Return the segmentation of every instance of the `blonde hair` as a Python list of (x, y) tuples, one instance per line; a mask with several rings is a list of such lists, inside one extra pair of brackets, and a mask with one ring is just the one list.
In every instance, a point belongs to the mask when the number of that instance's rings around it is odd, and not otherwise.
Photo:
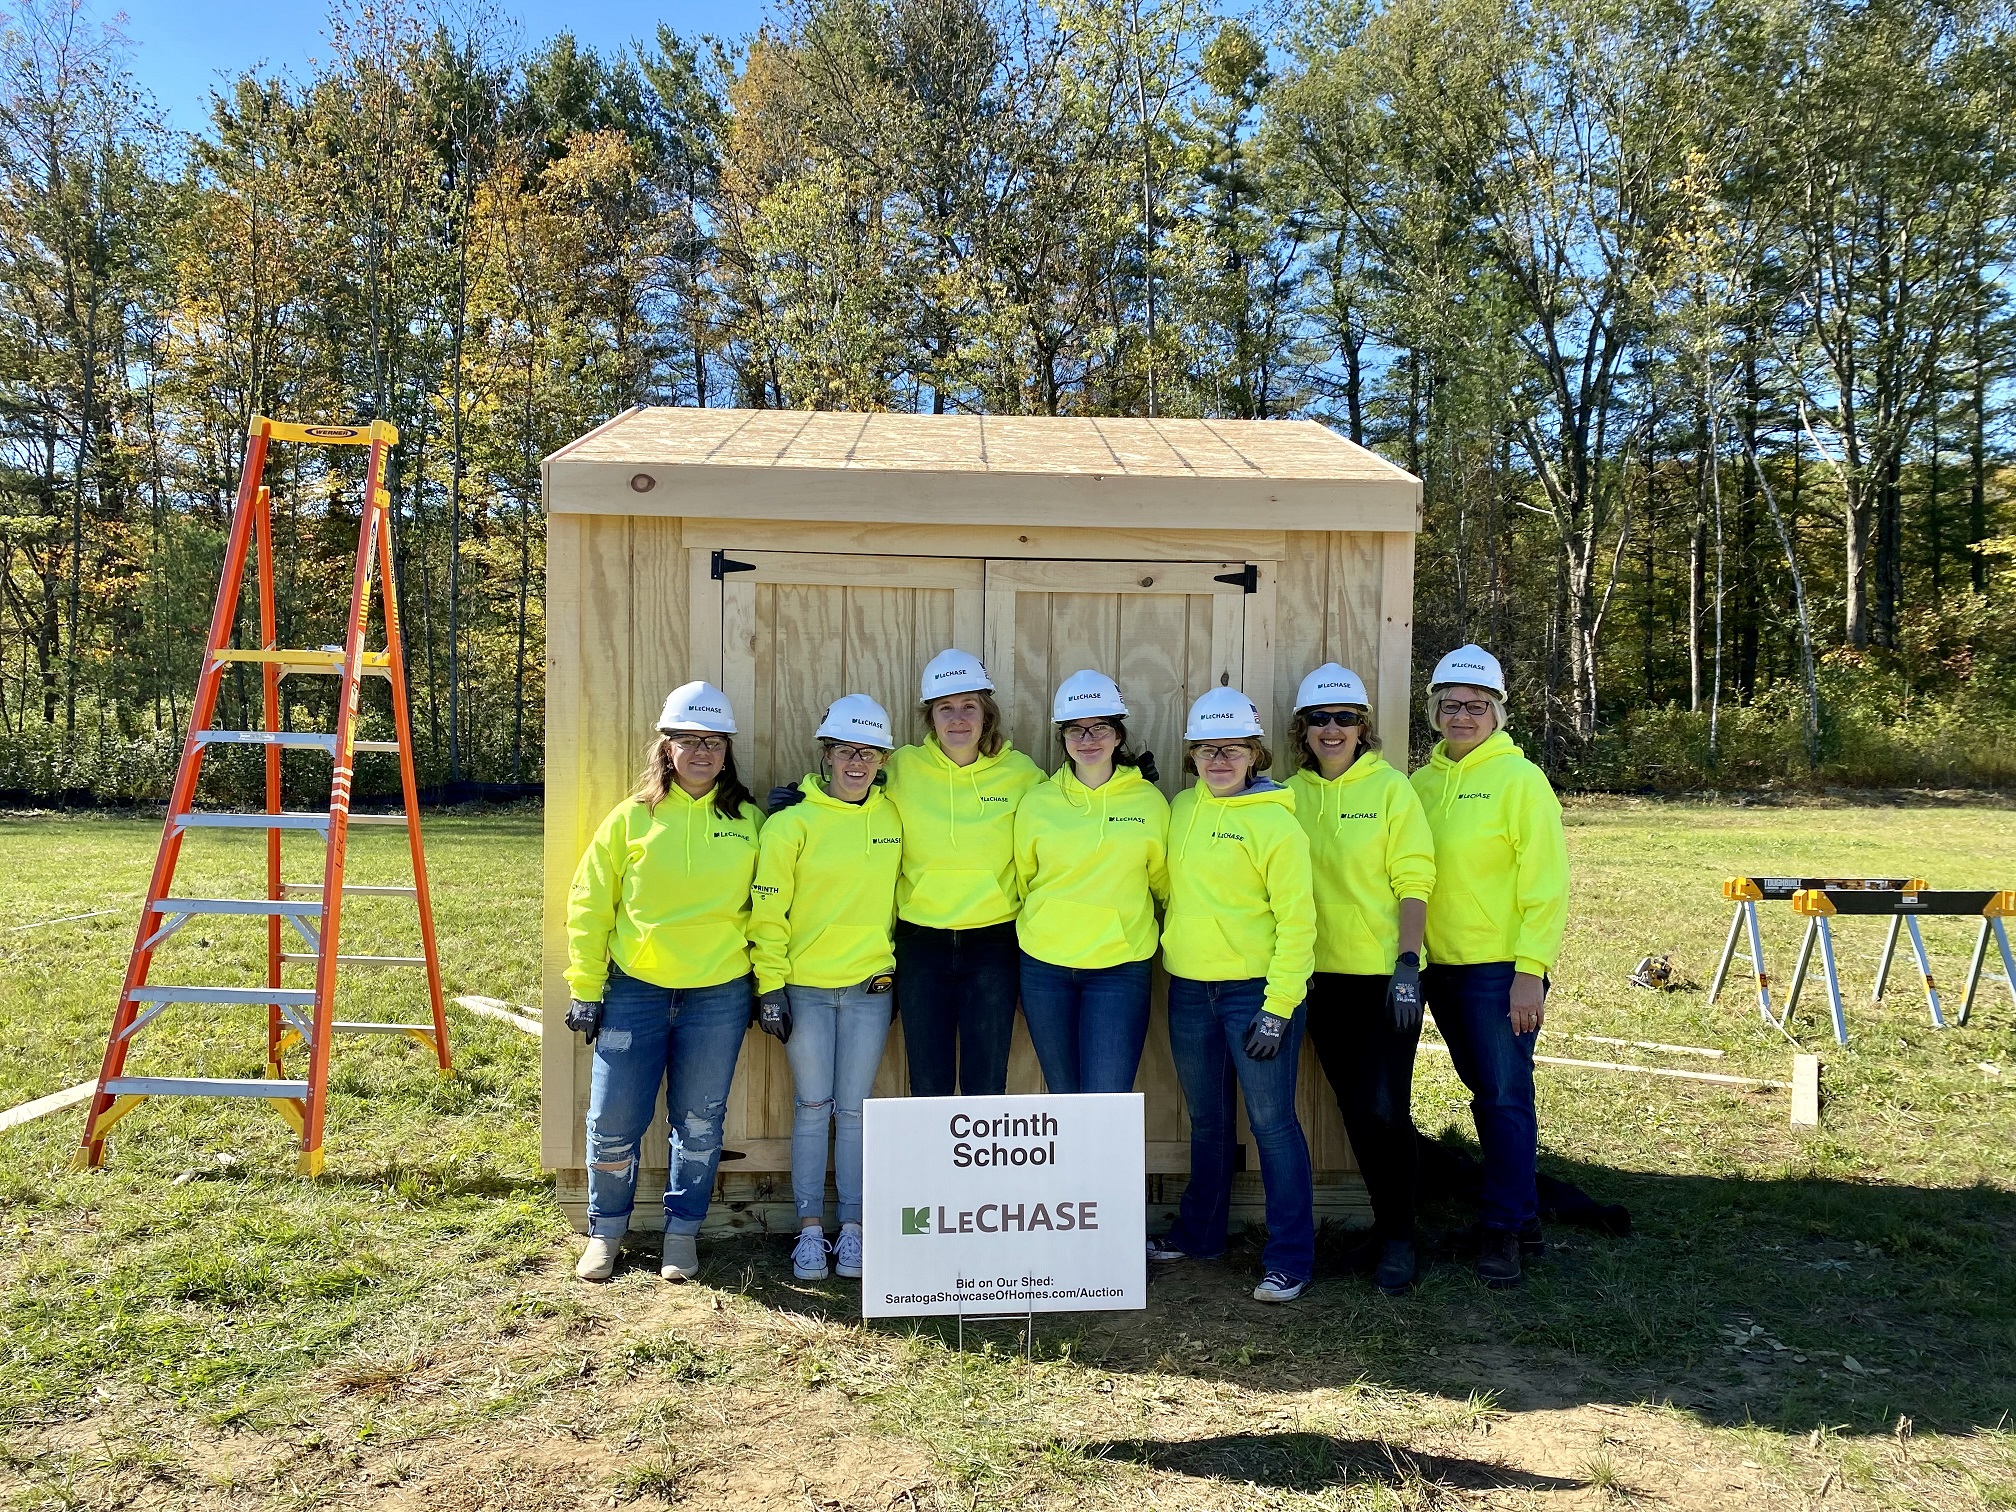
[(978, 743), (979, 754), (989, 757), (997, 756), (1008, 743), (1001, 729), (1001, 717), (999, 707), (991, 692), (983, 689), (974, 689), (945, 695), (924, 701), (919, 705), (919, 713), (925, 723), (928, 737), (936, 741), (935, 723), (932, 712), (936, 705), (954, 697), (973, 696), (979, 700), (983, 713), (982, 726)]
[[(1249, 770), (1249, 777), (1263, 776), (1273, 767), (1274, 757), (1262, 738), (1248, 737), (1239, 742), (1246, 745), (1252, 753), (1252, 761)], [(1230, 745), (1236, 743), (1229, 739), (1215, 739), (1207, 742), (1194, 742), (1186, 741), (1183, 762), (1183, 772), (1201, 777), (1195, 762), (1194, 752), (1198, 744)]]
[(1426, 716), (1430, 726), (1438, 736), (1442, 734), (1439, 706), (1444, 692), (1450, 687), (1461, 686), (1474, 687), (1492, 707), (1494, 719), (1493, 733), (1505, 729), (1507, 724), (1507, 701), (1488, 690), (1472, 684), (1456, 684), (1452, 683), (1429, 689)]

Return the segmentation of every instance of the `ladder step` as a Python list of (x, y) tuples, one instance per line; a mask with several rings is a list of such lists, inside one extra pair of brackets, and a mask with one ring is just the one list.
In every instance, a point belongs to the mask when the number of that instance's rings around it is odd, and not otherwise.
[(121, 1077), (107, 1080), (104, 1091), (113, 1096), (142, 1096), (185, 1095), (192, 1096), (305, 1099), (308, 1095), (308, 1082), (262, 1078)]
[(324, 911), (320, 902), (295, 902), (279, 900), (241, 899), (175, 898), (163, 898), (153, 906), (152, 913), (163, 914), (275, 915), (303, 917), (318, 917)]
[(148, 986), (134, 988), (128, 995), (134, 1002), (239, 1004), (252, 1005), (313, 1006), (316, 992), (309, 989), (287, 989), (268, 987), (240, 988), (190, 986)]
[(354, 813), (349, 816), (349, 823), (355, 825), (366, 825), (407, 826), (408, 818), (404, 813), (382, 814), (358, 814)]
[(200, 813), (188, 812), (176, 816), (177, 825), (184, 828), (230, 828), (241, 829), (326, 830), (331, 822), (328, 814), (301, 813), (258, 814), (254, 813)]
[[(417, 897), (417, 888), (412, 886), (346, 884), (341, 888), (344, 896), (382, 896)], [(282, 892), (286, 894), (321, 894), (324, 884), (311, 882), (289, 882), (282, 884)], [(314, 909), (320, 913), (319, 902)]]
[(397, 741), (359, 741), (353, 742), (353, 750), (360, 753), (397, 753), (399, 749)]
[(206, 745), (233, 744), (291, 748), (320, 749), (333, 754), (335, 742), (333, 734), (312, 732), (233, 730), (214, 729), (196, 732), (193, 738), (197, 743)]
[(332, 1022), (331, 1029), (338, 1033), (411, 1033), (431, 1036), (435, 1031), (432, 1023), (392, 1023), (372, 1021)]
[[(361, 967), (381, 967), (392, 968), (425, 967), (425, 957), (411, 956), (385, 956), (339, 953), (336, 959), (339, 965)], [(320, 959), (315, 954), (303, 952), (283, 952), (280, 959), (284, 962), (311, 963)]]

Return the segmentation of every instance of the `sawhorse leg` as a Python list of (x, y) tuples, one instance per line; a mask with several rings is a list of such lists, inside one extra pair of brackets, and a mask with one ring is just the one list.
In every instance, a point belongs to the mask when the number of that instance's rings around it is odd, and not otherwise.
[(1758, 1010), (1764, 1022), (1776, 1024), (1777, 1020), (1772, 1010), (1769, 985), (1762, 948), (1760, 930), (1755, 901), (1746, 901), (1740, 905), (1746, 919), (1756, 988)]
[(1803, 990), (1818, 933), (1818, 921), (1809, 918), (1789, 985), (1782, 1016), (1774, 1020), (1781, 1031), (1786, 1029), (1793, 1011)]
[(1734, 957), (1737, 943), (1744, 921), (1744, 906), (1739, 902), (1733, 913), (1724, 948), (1714, 974), (1707, 1000), (1711, 1005), (1718, 999)]
[(1956, 1022), (1962, 1027), (1968, 1024), (1984, 965), (1987, 947), (1992, 931), (2002, 959), (2006, 983), (2011, 994), (2012, 1002), (2016, 1002), (2016, 957), (2013, 956), (2004, 921), (1997, 917), (1985, 917), (1982, 921), (1970, 961), (1962, 1005)]
[(1892, 915), (1877, 967), (1871, 1002), (1880, 1002), (1886, 990), (1888, 977), (1893, 960), (1895, 949), (1904, 920), (1902, 915)]
[(1909, 933), (1922, 979), (1933, 1026), (1942, 1029), (1946, 1026), (1917, 917), (1904, 917), (1903, 921)]
[(1834, 1030), (1838, 1043), (1846, 1047), (1848, 1040), (1844, 1009), (1828, 918), (1821, 916), (1812, 920), (1818, 929), (1826, 983), (1828, 991)]

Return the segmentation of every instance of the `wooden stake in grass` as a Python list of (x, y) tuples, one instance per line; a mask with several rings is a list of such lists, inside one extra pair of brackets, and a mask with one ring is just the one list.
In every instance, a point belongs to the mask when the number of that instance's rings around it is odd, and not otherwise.
[(543, 1037), (542, 1025), (538, 1020), (516, 1013), (502, 1000), (476, 995), (463, 995), (453, 1000), (457, 1005), (475, 1014), (501, 1021), (536, 1037)]
[(1798, 1053), (1793, 1056), (1793, 1074), (1790, 1122), (1793, 1128), (1816, 1128), (1819, 1123), (1820, 1097), (1820, 1063), (1817, 1055)]

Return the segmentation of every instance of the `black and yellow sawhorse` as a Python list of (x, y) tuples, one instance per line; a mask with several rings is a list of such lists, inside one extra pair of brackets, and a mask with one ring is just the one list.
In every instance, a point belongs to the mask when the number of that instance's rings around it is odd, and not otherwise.
[(1888, 916), (1892, 921), (1879, 963), (1872, 1002), (1883, 995), (1900, 930), (1910, 935), (1933, 1027), (1948, 1027), (1918, 922), (1921, 917), (1979, 917), (1981, 922), (1972, 953), (1957, 1023), (1967, 1024), (1977, 991), (1991, 934), (2000, 950), (2006, 983), (2016, 1003), (2016, 957), (2012, 952), (2005, 921), (2016, 913), (2016, 891), (1936, 891), (1920, 888), (1885, 890), (1798, 889), (1792, 896), (1793, 912), (1809, 921), (1782, 1015), (1773, 1021), (1785, 1029), (1798, 1000), (1816, 942), (1820, 950), (1836, 1040), (1846, 1046), (1848, 1038), (1830, 922), (1837, 916)]
[(1707, 999), (1712, 1004), (1718, 999), (1738, 950), (1738, 943), (1746, 928), (1758, 1010), (1763, 1021), (1782, 1027), (1784, 1021), (1772, 1003), (1770, 978), (1765, 964), (1757, 906), (1762, 901), (1790, 901), (1800, 890), (1855, 891), (1891, 891), (1924, 887), (1924, 882), (1910, 878), (1819, 878), (1742, 876), (1728, 879), (1722, 884), (1723, 897), (1735, 905), (1725, 945)]

